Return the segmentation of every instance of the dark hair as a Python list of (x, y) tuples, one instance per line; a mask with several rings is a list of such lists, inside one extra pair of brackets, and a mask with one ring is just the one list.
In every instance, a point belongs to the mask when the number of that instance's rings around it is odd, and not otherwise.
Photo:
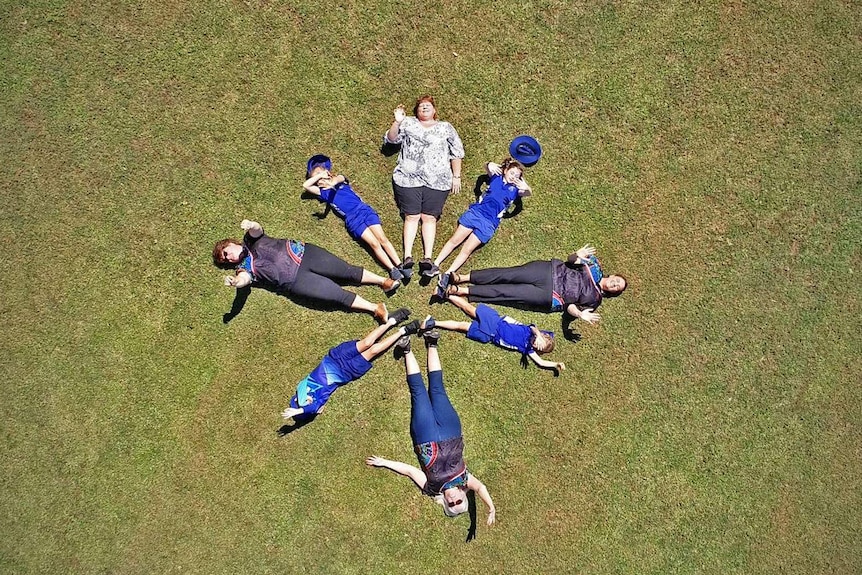
[(414, 106), (413, 111), (414, 116), (418, 115), (418, 110), (420, 103), (427, 102), (431, 103), (434, 108), (434, 114), (433, 119), (438, 119), (437, 108), (436, 103), (434, 97), (430, 95), (423, 95), (418, 98)]
[(232, 269), (236, 265), (225, 260), (223, 256), (223, 250), (230, 245), (242, 245), (241, 241), (231, 238), (226, 238), (215, 243), (212, 254), (213, 260), (213, 264), (217, 267), (224, 269)]

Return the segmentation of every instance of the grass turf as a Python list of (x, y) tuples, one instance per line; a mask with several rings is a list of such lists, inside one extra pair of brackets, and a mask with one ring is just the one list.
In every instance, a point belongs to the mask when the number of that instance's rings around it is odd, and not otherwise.
[[(854, 3), (710, 3), (444, 2), (417, 9), (412, 3), (74, 3), (43, 1), (8, 5), (0, 18), (0, 182), (8, 270), (3, 276), (3, 456), (0, 465), (0, 569), (4, 572), (439, 572), (648, 573), (855, 573), (860, 571), (860, 291), (854, 280), (860, 266), (860, 10)], [(214, 239), (237, 234), (242, 217), (257, 219), (273, 234), (311, 240), (374, 270), (375, 264), (333, 217), (316, 221), (317, 205), (298, 199), (306, 158), (324, 151), (382, 216), (390, 238), (400, 235), (388, 181), (394, 161), (377, 151), (393, 107), (430, 91), (466, 143), (465, 183), (480, 175), (484, 161), (502, 159), (510, 137), (525, 132), (539, 137), (547, 154), (527, 175), (536, 193), (465, 269), (562, 256), (588, 241), (598, 245), (605, 266), (630, 278), (630, 292), (603, 305), (601, 326), (575, 325), (584, 338), (553, 353), (570, 368), (558, 379), (533, 368), (521, 371), (514, 356), (446, 333), (441, 347), (450, 393), (464, 420), (468, 463), (496, 497), (499, 524), (465, 546), (466, 520), (448, 520), (405, 480), (362, 465), (369, 453), (411, 461), (406, 390), (398, 364), (385, 356), (368, 376), (338, 392), (321, 419), (283, 438), (279, 412), (298, 381), (331, 345), (371, 330), (369, 316), (307, 309), (265, 292), (254, 292), (241, 315), (223, 325), (232, 298), (207, 256)], [(413, 283), (389, 301), (426, 314), (428, 291)], [(437, 244), (444, 242), (471, 196), (468, 191), (449, 200)], [(513, 312), (544, 327), (559, 328), (556, 316)], [(432, 311), (443, 319), (461, 315), (449, 305)], [(381, 297), (375, 288), (358, 289), (371, 300)]]

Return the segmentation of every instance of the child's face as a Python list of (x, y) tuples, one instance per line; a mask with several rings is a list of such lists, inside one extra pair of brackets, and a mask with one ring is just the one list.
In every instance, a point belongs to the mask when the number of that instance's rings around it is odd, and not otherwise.
[(516, 166), (512, 166), (505, 171), (503, 175), (504, 180), (508, 183), (513, 183), (521, 179), (523, 174), (521, 169)]
[(325, 167), (321, 166), (317, 166), (312, 170), (311, 175), (313, 177), (318, 175), (322, 173), (325, 173), (327, 178), (330, 175), (328, 171)]
[(546, 353), (550, 345), (550, 342), (548, 336), (542, 333), (540, 333), (535, 335), (533, 345), (533, 347), (537, 353), (542, 354)]

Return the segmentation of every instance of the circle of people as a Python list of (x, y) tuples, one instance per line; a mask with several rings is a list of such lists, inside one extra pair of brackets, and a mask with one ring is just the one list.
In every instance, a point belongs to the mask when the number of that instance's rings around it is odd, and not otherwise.
[[(282, 415), (302, 426), (321, 412), (334, 390), (365, 375), (372, 367), (372, 360), (392, 348), (403, 360), (411, 401), (410, 435), (419, 467), (371, 455), (366, 461), (369, 466), (385, 468), (411, 479), (424, 494), (434, 499), (451, 518), (467, 511), (477, 494), (487, 508), (487, 525), (494, 524), (496, 511), (487, 487), (467, 470), (463, 457), (464, 444), (460, 420), (446, 393), (438, 350), (441, 329), (465, 333), (468, 339), (516, 352), (558, 375), (566, 365), (540, 358), (554, 349), (554, 334), (503, 315), (486, 304), (493, 303), (550, 313), (563, 312), (592, 324), (601, 318), (595, 311), (605, 297), (620, 295), (628, 284), (622, 275), (604, 275), (594, 248), (588, 244), (562, 260), (534, 261), (513, 267), (480, 269), (464, 273), (458, 271), (476, 249), (489, 242), (510, 208), (533, 191), (524, 177), (525, 166), (535, 165), (541, 155), (541, 146), (527, 135), (512, 141), (506, 160), (486, 163), (487, 189), (460, 217), (455, 231), (436, 257), (432, 257), (437, 225), (448, 195), (460, 192), (464, 147), (453, 125), (439, 119), (434, 97), (426, 95), (418, 99), (410, 117), (402, 104), (395, 108), (393, 122), (384, 135), (384, 146), (400, 146), (392, 181), (395, 200), (403, 220), (403, 259), (384, 233), (378, 213), (358, 196), (347, 178), (333, 170), (331, 159), (319, 154), (309, 159), (303, 189), (343, 219), (349, 236), (367, 245), (388, 273), (386, 277), (347, 262), (311, 242), (268, 237), (258, 222), (242, 220), (243, 240), (225, 239), (214, 244), (213, 259), (216, 266), (236, 271), (224, 280), (229, 287), (264, 286), (287, 295), (295, 295), (370, 313), (380, 324), (362, 339), (347, 341), (330, 349), (318, 366), (300, 382)], [(454, 304), (470, 321), (440, 320), (431, 316), (404, 324), (412, 312), (403, 308), (390, 312), (384, 303), (373, 303), (341, 286), (345, 284), (378, 285), (388, 296), (411, 279), (414, 271), (413, 245), (421, 229), (422, 257), (418, 262), (418, 273), (427, 278), (438, 277), (433, 298)], [(427, 350), (427, 389), (411, 345), (413, 336), (423, 339)], [(459, 245), (461, 249), (444, 273), (440, 268)]]

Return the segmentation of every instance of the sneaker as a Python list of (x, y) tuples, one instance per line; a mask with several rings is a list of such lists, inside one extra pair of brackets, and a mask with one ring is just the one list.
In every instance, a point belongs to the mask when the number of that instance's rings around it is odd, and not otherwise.
[(420, 274), (426, 277), (433, 277), (430, 272), (434, 266), (433, 261), (429, 258), (422, 258), (419, 263), (419, 270)]
[(424, 332), (423, 337), (424, 338), (426, 347), (437, 347), (440, 339), (441, 335), (439, 331), (435, 329), (432, 329)]
[(389, 270), (388, 274), (391, 279), (397, 281), (404, 279), (404, 276), (401, 270), (396, 266)]
[(429, 331), (434, 329), (436, 325), (435, 319), (429, 314), (424, 320), (421, 325), (422, 325), (420, 332), (424, 332)]
[(411, 313), (410, 309), (404, 308), (399, 308), (389, 314), (388, 319), (391, 320), (395, 320), (396, 325), (408, 319)]
[(451, 283), (452, 273), (447, 272), (440, 275), (438, 282), (438, 287), (445, 291)]
[(381, 287), (385, 293), (389, 293), (393, 292), (399, 288), (401, 284), (400, 281), (390, 278), (386, 278)]
[(407, 336), (415, 334), (420, 330), (420, 322), (417, 320), (413, 320), (411, 323), (405, 324), (402, 328)]
[(388, 310), (383, 302), (377, 304), (376, 308), (373, 315), (378, 322), (382, 324), (389, 320)]
[(394, 353), (396, 357), (402, 357), (411, 351), (411, 335), (404, 335), (398, 339), (394, 345)]
[(412, 277), (413, 271), (414, 262), (412, 257), (408, 256), (404, 260), (399, 266), (399, 270), (403, 276), (403, 280), (408, 280)]
[[(441, 287), (439, 283), (435, 286), (435, 296), (439, 301), (444, 301), (448, 299), (448, 290)], [(454, 287), (453, 285), (449, 287)]]

